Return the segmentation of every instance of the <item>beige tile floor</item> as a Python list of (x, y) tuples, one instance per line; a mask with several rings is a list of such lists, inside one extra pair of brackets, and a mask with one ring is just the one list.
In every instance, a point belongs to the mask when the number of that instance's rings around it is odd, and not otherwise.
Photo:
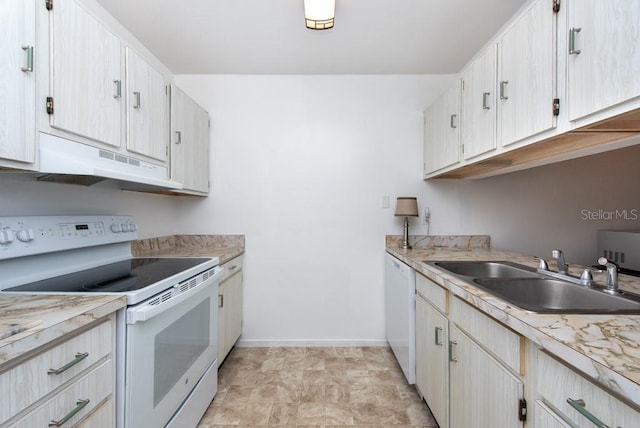
[(433, 417), (413, 386), (408, 385), (390, 349), (382, 347), (326, 348), (299, 348), (234, 348), (220, 369), (217, 395), (200, 422), (198, 428), (220, 427), (283, 426), (332, 427), (347, 426), (388, 427), (438, 427)]

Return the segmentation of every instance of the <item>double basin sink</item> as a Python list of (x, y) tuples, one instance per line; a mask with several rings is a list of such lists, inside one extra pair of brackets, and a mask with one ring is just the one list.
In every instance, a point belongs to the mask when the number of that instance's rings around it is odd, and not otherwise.
[(600, 286), (588, 287), (548, 277), (527, 266), (505, 261), (453, 261), (449, 262), (426, 262), (473, 284), (481, 289), (525, 310), (538, 313), (608, 314), (640, 314), (640, 297), (627, 293), (619, 291), (612, 294), (602, 291)]

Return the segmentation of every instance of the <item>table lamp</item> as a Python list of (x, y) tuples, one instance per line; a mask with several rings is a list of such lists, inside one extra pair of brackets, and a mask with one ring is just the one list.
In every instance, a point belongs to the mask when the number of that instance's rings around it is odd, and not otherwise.
[(405, 249), (409, 249), (413, 248), (409, 245), (409, 235), (408, 231), (409, 223), (408, 218), (409, 216), (416, 217), (418, 216), (417, 197), (398, 197), (397, 200), (396, 207), (395, 216), (405, 216), (404, 227), (404, 231), (403, 240), (400, 245), (400, 248)]

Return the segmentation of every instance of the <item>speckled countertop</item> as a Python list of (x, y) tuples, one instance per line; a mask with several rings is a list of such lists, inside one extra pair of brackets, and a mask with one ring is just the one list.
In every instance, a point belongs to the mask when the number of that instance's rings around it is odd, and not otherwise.
[[(491, 250), (488, 245), (472, 246), (459, 245), (447, 246), (431, 246), (406, 250), (398, 249), (397, 240), (387, 239), (386, 250), (430, 279), (447, 289), (452, 293), (516, 331), (585, 374), (596, 382), (615, 392), (640, 407), (640, 315), (564, 315), (531, 313), (516, 307), (443, 270), (425, 263), (432, 261), (484, 260), (515, 262), (533, 267), (537, 266), (538, 258), (511, 252)], [(620, 274), (620, 288), (640, 294), (640, 278)], [(595, 283), (602, 285), (606, 283), (605, 273), (594, 274)], [(583, 266), (570, 265), (570, 273), (579, 276)]]
[(0, 368), (6, 362), (33, 350), (38, 347), (112, 313), (126, 305), (126, 300), (125, 296), (69, 295), (0, 295)]
[(245, 245), (245, 239), (244, 235), (172, 235), (163, 237), (140, 240), (132, 242), (132, 255), (139, 257), (218, 257), (221, 265), (244, 253)]

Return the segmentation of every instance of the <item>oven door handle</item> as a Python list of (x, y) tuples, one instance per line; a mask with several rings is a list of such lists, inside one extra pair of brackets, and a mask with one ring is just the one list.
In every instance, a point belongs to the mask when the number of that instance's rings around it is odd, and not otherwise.
[[(140, 322), (148, 321), (157, 315), (177, 305), (190, 298), (204, 288), (218, 282), (225, 269), (217, 265), (214, 269), (214, 273), (206, 280), (195, 287), (181, 293), (157, 304), (144, 303), (134, 307), (127, 309), (126, 323), (130, 325)], [(180, 287), (180, 283), (174, 287)]]

